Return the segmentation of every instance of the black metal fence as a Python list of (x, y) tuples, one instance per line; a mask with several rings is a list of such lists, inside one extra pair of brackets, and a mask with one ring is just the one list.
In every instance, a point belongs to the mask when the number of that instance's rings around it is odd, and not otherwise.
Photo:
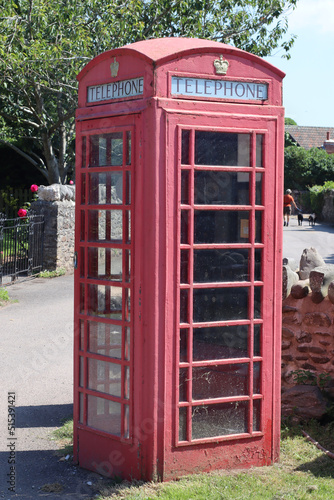
[(43, 260), (43, 245), (44, 223), (44, 217), (39, 215), (34, 215), (23, 218), (8, 219), (0, 215), (0, 285), (4, 276), (10, 276), (12, 281), (20, 276), (26, 276), (42, 270)]

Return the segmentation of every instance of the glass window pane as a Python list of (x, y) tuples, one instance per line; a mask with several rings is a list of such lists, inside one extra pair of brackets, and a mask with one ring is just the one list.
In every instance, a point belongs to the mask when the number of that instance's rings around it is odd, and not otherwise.
[(243, 433), (248, 432), (248, 410), (249, 402), (240, 401), (228, 403), (221, 404), (198, 406), (193, 407), (192, 416), (192, 438), (197, 439)]
[(189, 165), (190, 164), (189, 155), (189, 147), (190, 135), (190, 131), (188, 130), (182, 130), (182, 139), (181, 158), (181, 163), (185, 165)]
[(86, 166), (86, 146), (87, 142), (86, 137), (85, 135), (82, 139), (82, 146), (81, 153), (82, 157), (81, 158), (81, 162), (82, 168), (85, 168)]
[(83, 388), (84, 386), (84, 375), (85, 377), (84, 370), (84, 361), (85, 363), (84, 357), (80, 356), (79, 359), (79, 386)]
[(248, 314), (249, 292), (248, 288), (213, 288), (211, 289), (194, 289), (194, 297), (193, 314), (194, 322), (204, 322), (223, 321), (248, 319)]
[(262, 400), (254, 400), (253, 403), (253, 431), (261, 431), (261, 412)]
[(263, 161), (263, 152), (264, 140), (264, 136), (259, 134), (260, 135), (256, 135), (256, 167), (262, 167), (264, 166)]
[(80, 240), (83, 241), (85, 240), (85, 211), (82, 210), (80, 213)]
[(232, 326), (220, 327), (195, 328), (193, 334), (193, 361), (211, 360), (248, 357), (248, 325), (230, 325)]
[(122, 215), (122, 210), (90, 210), (88, 220), (88, 237), (89, 241), (111, 241), (121, 243), (123, 234)]
[(245, 363), (241, 364), (218, 365), (203, 367), (193, 367), (192, 392), (193, 400), (202, 400), (215, 398), (248, 395), (249, 391), (249, 365)]
[(131, 131), (127, 131), (126, 134), (126, 165), (131, 165)]
[(80, 284), (80, 304), (79, 309), (80, 307), (80, 313), (84, 313), (85, 311), (85, 286), (84, 284)]
[(84, 394), (80, 392), (79, 395), (79, 423), (83, 424), (84, 422)]
[(131, 242), (131, 212), (130, 210), (126, 210), (125, 213), (125, 242), (128, 244), (132, 243)]
[(194, 283), (213, 282), (222, 282), (245, 281), (249, 281), (250, 279), (249, 269), (250, 265), (250, 251), (246, 249), (229, 250), (217, 249), (211, 250), (194, 250)]
[(81, 179), (81, 204), (85, 204), (86, 202), (86, 175), (84, 174), (82, 174)]
[(179, 402), (183, 402), (187, 401), (187, 390), (189, 377), (188, 376), (188, 369), (186, 368), (181, 368), (179, 371)]
[(95, 167), (110, 165), (113, 166), (122, 166), (123, 162), (123, 132), (116, 132), (118, 133), (105, 134), (103, 135), (91, 136), (91, 151), (90, 166)]
[(122, 337), (122, 326), (88, 321), (88, 338), (89, 342), (88, 347), (89, 352), (99, 354), (118, 359), (121, 359)]
[(78, 261), (79, 267), (78, 265), (80, 272), (80, 276), (81, 278), (85, 276), (85, 248), (81, 247), (79, 251), (79, 256)]
[(256, 362), (253, 366), (253, 394), (260, 394), (261, 392), (261, 364), (260, 362)]
[(261, 356), (261, 332), (262, 328), (261, 325), (254, 325), (254, 356)]
[(130, 322), (131, 320), (131, 293), (130, 289), (126, 288), (124, 288), (124, 293), (125, 311), (125, 318), (124, 318), (126, 322)]
[(249, 173), (241, 172), (232, 172), (210, 171), (204, 170), (206, 171), (195, 171), (195, 175), (194, 179), (195, 189), (194, 195), (195, 199), (195, 204), (216, 205), (250, 205), (249, 190)]
[(125, 360), (129, 360), (130, 358), (130, 327), (125, 327), (124, 331), (125, 333), (125, 343), (124, 347), (125, 351), (124, 354), (124, 358)]
[(125, 282), (130, 282), (131, 264), (131, 251), (129, 250), (125, 250)]
[(88, 314), (103, 317), (116, 319), (121, 320), (122, 318), (122, 288), (118, 287), (107, 286), (99, 285), (88, 285)]
[(242, 166), (250, 166), (250, 135), (248, 134), (227, 133), (202, 131), (195, 131), (195, 165), (207, 165)]
[(84, 349), (84, 321), (80, 320), (79, 325), (80, 331), (79, 329), (80, 334), (79, 343), (79, 349), (83, 351)]
[(254, 290), (254, 318), (256, 319), (260, 319), (262, 316), (262, 287), (255, 287)]
[(258, 211), (256, 211), (255, 214), (255, 242), (258, 243), (262, 243), (262, 212)]
[(89, 179), (89, 204), (122, 204), (123, 200), (123, 176), (122, 172), (110, 172), (106, 173), (96, 173), (90, 174)]
[(130, 437), (130, 422), (129, 411), (129, 407), (128, 405), (124, 405), (124, 438), (127, 439)]
[(121, 366), (114, 363), (93, 359), (88, 359), (88, 389), (94, 390), (118, 397), (121, 397)]
[(102, 398), (89, 395), (87, 397), (87, 425), (94, 428), (110, 433), (117, 436), (121, 436), (121, 404), (116, 402), (106, 400)]
[(126, 171), (126, 205), (131, 205), (131, 172)]
[(179, 441), (186, 441), (187, 437), (187, 408), (180, 408), (179, 411)]
[(263, 253), (262, 249), (256, 249), (255, 252), (255, 265), (254, 280), (257, 281), (262, 281), (262, 253)]
[(187, 170), (183, 170), (181, 173), (181, 204), (189, 204), (189, 180), (190, 172)]
[(124, 366), (124, 397), (125, 399), (129, 399), (130, 391), (130, 369), (128, 366)]
[(260, 173), (256, 173), (256, 197), (255, 204), (257, 205), (261, 205), (263, 204), (262, 199), (262, 183), (263, 175)]
[(189, 332), (188, 329), (180, 329), (180, 362), (187, 362), (188, 360), (188, 336)]
[(189, 283), (189, 251), (187, 250), (181, 250), (181, 254), (180, 271), (180, 282), (183, 283)]
[(189, 297), (188, 289), (184, 289), (180, 290), (180, 322), (183, 323), (187, 323), (189, 322), (188, 305), (188, 295)]
[(195, 210), (194, 221), (194, 243), (228, 243), (249, 242), (249, 211), (231, 211)]
[(189, 233), (188, 235), (189, 227), (189, 212), (186, 210), (182, 210), (181, 213), (181, 243), (184, 244), (188, 244), (189, 242)]
[(122, 250), (118, 249), (106, 248), (98, 247), (100, 248), (94, 248), (90, 247), (88, 250), (88, 278), (99, 279), (106, 279), (114, 281), (122, 281)]

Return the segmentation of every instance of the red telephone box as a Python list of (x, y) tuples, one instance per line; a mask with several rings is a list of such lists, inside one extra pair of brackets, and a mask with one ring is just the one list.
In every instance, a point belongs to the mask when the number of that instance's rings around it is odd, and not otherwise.
[(270, 464), (278, 459), (280, 430), (280, 369), (283, 141), (282, 72), (260, 58), (227, 45), (206, 40), (169, 38), (139, 42), (101, 54), (86, 65), (79, 76), (79, 106), (77, 112), (77, 159), (76, 248), (78, 263), (75, 272), (75, 426), (74, 454), (79, 465), (108, 476), (166, 480), (197, 471)]

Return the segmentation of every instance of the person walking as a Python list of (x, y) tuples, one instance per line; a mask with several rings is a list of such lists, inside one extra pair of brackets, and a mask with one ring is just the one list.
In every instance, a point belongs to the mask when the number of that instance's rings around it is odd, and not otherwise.
[(291, 209), (291, 205), (292, 203), (297, 210), (297, 207), (293, 197), (291, 194), (292, 193), (291, 189), (287, 189), (285, 194), (284, 197), (284, 207), (283, 211), (284, 221), (284, 226), (288, 226), (289, 224), (289, 220), (291, 213), (292, 207)]

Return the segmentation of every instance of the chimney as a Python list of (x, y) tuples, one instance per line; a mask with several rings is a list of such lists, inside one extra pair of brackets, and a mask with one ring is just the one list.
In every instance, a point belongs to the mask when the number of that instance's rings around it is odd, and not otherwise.
[(330, 140), (330, 133), (331, 132), (327, 131), (327, 140)]

